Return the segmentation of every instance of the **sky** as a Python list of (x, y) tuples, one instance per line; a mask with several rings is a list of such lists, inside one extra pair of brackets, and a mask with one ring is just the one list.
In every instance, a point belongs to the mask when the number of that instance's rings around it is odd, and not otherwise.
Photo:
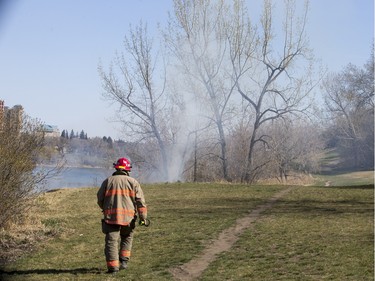
[[(172, 11), (173, 0), (0, 0), (0, 100), (4, 100), (6, 106), (22, 105), (29, 116), (36, 118), (47, 124), (57, 126), (60, 131), (65, 130), (79, 132), (83, 129), (89, 137), (111, 137), (115, 139), (125, 139), (116, 120), (116, 106), (105, 100), (102, 95), (103, 91), (98, 69), (100, 63), (106, 68), (114, 58), (117, 51), (122, 52), (124, 36), (128, 34), (129, 24), (136, 25), (141, 21), (147, 24), (151, 31), (156, 30), (157, 23), (165, 24), (168, 13)], [(310, 0), (309, 20), (307, 29), (310, 45), (317, 59), (331, 72), (340, 72), (347, 64), (351, 63), (361, 67), (370, 57), (374, 36), (374, 0)], [(254, 5), (259, 7), (261, 0), (247, 0), (250, 11)]]

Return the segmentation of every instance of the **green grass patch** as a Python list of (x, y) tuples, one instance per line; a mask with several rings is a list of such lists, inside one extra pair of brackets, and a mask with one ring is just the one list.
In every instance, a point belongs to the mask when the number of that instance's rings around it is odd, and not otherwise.
[(347, 186), (370, 185), (374, 185), (374, 171), (357, 171), (355, 172), (347, 172), (315, 176), (316, 182), (315, 180), (315, 185), (326, 186), (324, 185), (335, 186)]
[[(115, 277), (105, 275), (104, 238), (100, 227), (101, 212), (96, 203), (96, 188), (65, 189), (47, 193), (41, 199), (44, 203), (39, 215), (44, 226), (57, 230), (56, 236), (41, 244), (35, 252), (27, 253), (15, 263), (7, 265), (0, 279), (7, 280), (173, 280), (168, 269), (186, 262), (199, 255), (206, 245), (218, 237), (219, 233), (234, 224), (236, 219), (246, 215), (286, 186), (257, 186), (218, 184), (175, 184), (143, 185), (149, 209), (149, 217), (153, 223), (149, 228), (137, 227), (133, 247), (133, 254), (128, 270), (122, 271)], [(357, 187), (353, 188), (296, 187), (296, 189), (261, 216), (254, 226), (243, 234), (232, 250), (221, 255), (204, 273), (201, 280), (373, 280), (373, 215), (373, 189)]]
[(374, 258), (373, 246), (374, 242), (374, 236), (373, 187), (365, 186), (351, 188), (333, 187), (329, 188), (317, 187), (298, 187), (282, 199), (259, 220), (253, 229), (246, 231), (230, 252), (224, 254), (216, 260), (204, 274), (201, 280), (354, 280), (374, 280), (374, 272), (373, 268)]

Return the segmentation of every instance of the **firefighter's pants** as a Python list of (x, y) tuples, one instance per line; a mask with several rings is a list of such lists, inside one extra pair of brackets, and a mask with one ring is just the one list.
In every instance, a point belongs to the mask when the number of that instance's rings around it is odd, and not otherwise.
[[(126, 262), (130, 260), (134, 232), (133, 231), (135, 227), (135, 222), (133, 222), (129, 225), (125, 226), (106, 224), (103, 220), (102, 225), (102, 229), (105, 234), (105, 253), (107, 265), (108, 269), (119, 269), (119, 260), (126, 261)], [(120, 251), (119, 248), (119, 239), (120, 241)]]

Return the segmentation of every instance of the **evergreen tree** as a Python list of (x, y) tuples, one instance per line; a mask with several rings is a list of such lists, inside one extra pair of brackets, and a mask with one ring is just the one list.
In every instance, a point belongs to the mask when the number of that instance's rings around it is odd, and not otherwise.
[(85, 139), (85, 134), (83, 130), (80, 132), (80, 134), (79, 138), (81, 139)]
[(108, 143), (110, 148), (113, 148), (113, 141), (111, 137), (108, 137), (107, 139), (107, 143)]
[(74, 134), (73, 128), (70, 133), (70, 139), (73, 139), (75, 136), (75, 132)]

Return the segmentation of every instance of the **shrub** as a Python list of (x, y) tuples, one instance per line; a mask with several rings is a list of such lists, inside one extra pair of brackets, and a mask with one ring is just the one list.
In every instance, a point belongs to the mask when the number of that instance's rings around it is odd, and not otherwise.
[(0, 132), (0, 224), (0, 228), (7, 228), (10, 222), (15, 222), (19, 220), (33, 204), (33, 200), (43, 189), (43, 184), (49, 176), (59, 171), (59, 166), (49, 170), (39, 169), (35, 169), (41, 156), (46, 154), (43, 153), (44, 145), (44, 136), (41, 129), (41, 123), (26, 116), (23, 116), (21, 126), (4, 126)]

